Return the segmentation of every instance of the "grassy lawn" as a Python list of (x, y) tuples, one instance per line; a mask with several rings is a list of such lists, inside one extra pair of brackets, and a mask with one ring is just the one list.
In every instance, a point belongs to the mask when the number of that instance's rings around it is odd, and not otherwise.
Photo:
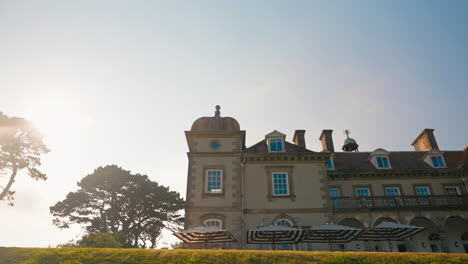
[(286, 251), (256, 251), (224, 250), (156, 250), (134, 249), (105, 249), (83, 248), (60, 248), (46, 249), (24, 248), (0, 248), (0, 264), (168, 264), (183, 263), (200, 264), (243, 263), (255, 264), (274, 263), (315, 263), (340, 264), (349, 263), (356, 264), (360, 263), (371, 264), (375, 263), (394, 264), (400, 264), (404, 263), (419, 264), (468, 263), (468, 254), (424, 253), (398, 253), (364, 252), (308, 252)]

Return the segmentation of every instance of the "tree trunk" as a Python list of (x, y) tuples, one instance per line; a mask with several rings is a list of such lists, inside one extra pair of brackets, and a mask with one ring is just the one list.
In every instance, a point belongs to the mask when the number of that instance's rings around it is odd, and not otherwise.
[(11, 187), (14, 182), (15, 178), (17, 174), (17, 166), (15, 165), (13, 165), (12, 175), (11, 173), (9, 181), (7, 184), (0, 195), (0, 201), (1, 201), (6, 198), (9, 191)]

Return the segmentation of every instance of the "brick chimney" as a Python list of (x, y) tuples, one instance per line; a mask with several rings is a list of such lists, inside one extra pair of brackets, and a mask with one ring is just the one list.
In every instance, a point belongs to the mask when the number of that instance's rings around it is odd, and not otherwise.
[(305, 137), (305, 130), (295, 130), (295, 132), (293, 138), (293, 142), (297, 145), (301, 147), (306, 148)]
[(335, 152), (334, 147), (332, 135), (333, 130), (323, 130), (319, 138), (320, 142), (321, 140), (323, 150), (326, 150), (331, 152)]
[(418, 151), (429, 151), (434, 149), (435, 150), (439, 150), (439, 148), (433, 132), (435, 130), (426, 128), (419, 134), (417, 138), (413, 141), (412, 146), (414, 146), (415, 150)]

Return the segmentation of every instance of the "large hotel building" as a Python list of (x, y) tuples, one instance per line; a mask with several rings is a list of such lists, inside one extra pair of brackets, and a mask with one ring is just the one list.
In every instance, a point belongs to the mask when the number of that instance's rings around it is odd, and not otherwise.
[[(239, 124), (233, 117), (221, 117), (218, 105), (213, 117), (201, 117), (194, 122), (190, 130), (185, 132), (188, 145), (188, 171), (185, 216), (185, 229), (203, 225), (213, 226), (228, 230), (234, 235), (237, 241), (232, 243), (210, 244), (211, 248), (269, 249), (270, 245), (247, 244), (245, 236), (247, 230), (273, 224), (303, 228), (307, 228), (325, 223), (332, 223), (367, 229), (386, 221), (425, 227), (424, 231), (407, 240), (393, 242), (393, 251), (442, 252), (468, 252), (468, 147), (462, 150), (440, 150), (432, 129), (424, 129), (411, 144), (415, 151), (395, 151), (378, 148), (370, 152), (360, 152), (356, 141), (348, 137), (339, 152), (334, 146), (331, 129), (316, 133), (323, 146), (321, 150), (313, 151), (306, 148), (305, 130), (296, 130), (291, 142), (286, 141), (286, 135), (276, 130), (269, 133), (252, 146), (245, 146), (246, 131), (241, 130)], [(353, 241), (345, 244), (333, 244), (334, 250), (370, 251), (390, 251), (389, 244), (385, 242)], [(303, 243), (279, 245), (281, 249), (300, 250), (317, 250), (328, 249), (328, 245)], [(197, 245), (185, 245), (190, 248)]]

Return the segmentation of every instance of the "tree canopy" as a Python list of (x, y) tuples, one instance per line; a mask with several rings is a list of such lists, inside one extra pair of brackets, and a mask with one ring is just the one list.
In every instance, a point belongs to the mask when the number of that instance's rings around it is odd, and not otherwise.
[(180, 226), (183, 220), (179, 212), (183, 207), (184, 203), (179, 193), (172, 191), (168, 188), (150, 180), (146, 175), (133, 174), (115, 165), (97, 168), (93, 173), (86, 176), (78, 183), (78, 191), (70, 192), (65, 199), (50, 207), (50, 211), (54, 217), (53, 223), (60, 228), (67, 228), (73, 224), (79, 224), (85, 227), (89, 233), (102, 233), (123, 234), (125, 238), (124, 247), (145, 247), (154, 248), (163, 228), (176, 229)]
[(0, 174), (9, 175), (5, 183), (0, 183), (0, 201), (6, 200), (11, 205), (13, 205), (13, 198), (14, 192), (11, 188), (19, 171), (23, 170), (27, 170), (27, 174), (32, 178), (38, 180), (47, 180), (46, 175), (37, 169), (41, 164), (41, 155), (49, 152), (49, 150), (43, 141), (43, 135), (35, 128), (31, 122), (19, 117), (10, 117), (0, 112)]

